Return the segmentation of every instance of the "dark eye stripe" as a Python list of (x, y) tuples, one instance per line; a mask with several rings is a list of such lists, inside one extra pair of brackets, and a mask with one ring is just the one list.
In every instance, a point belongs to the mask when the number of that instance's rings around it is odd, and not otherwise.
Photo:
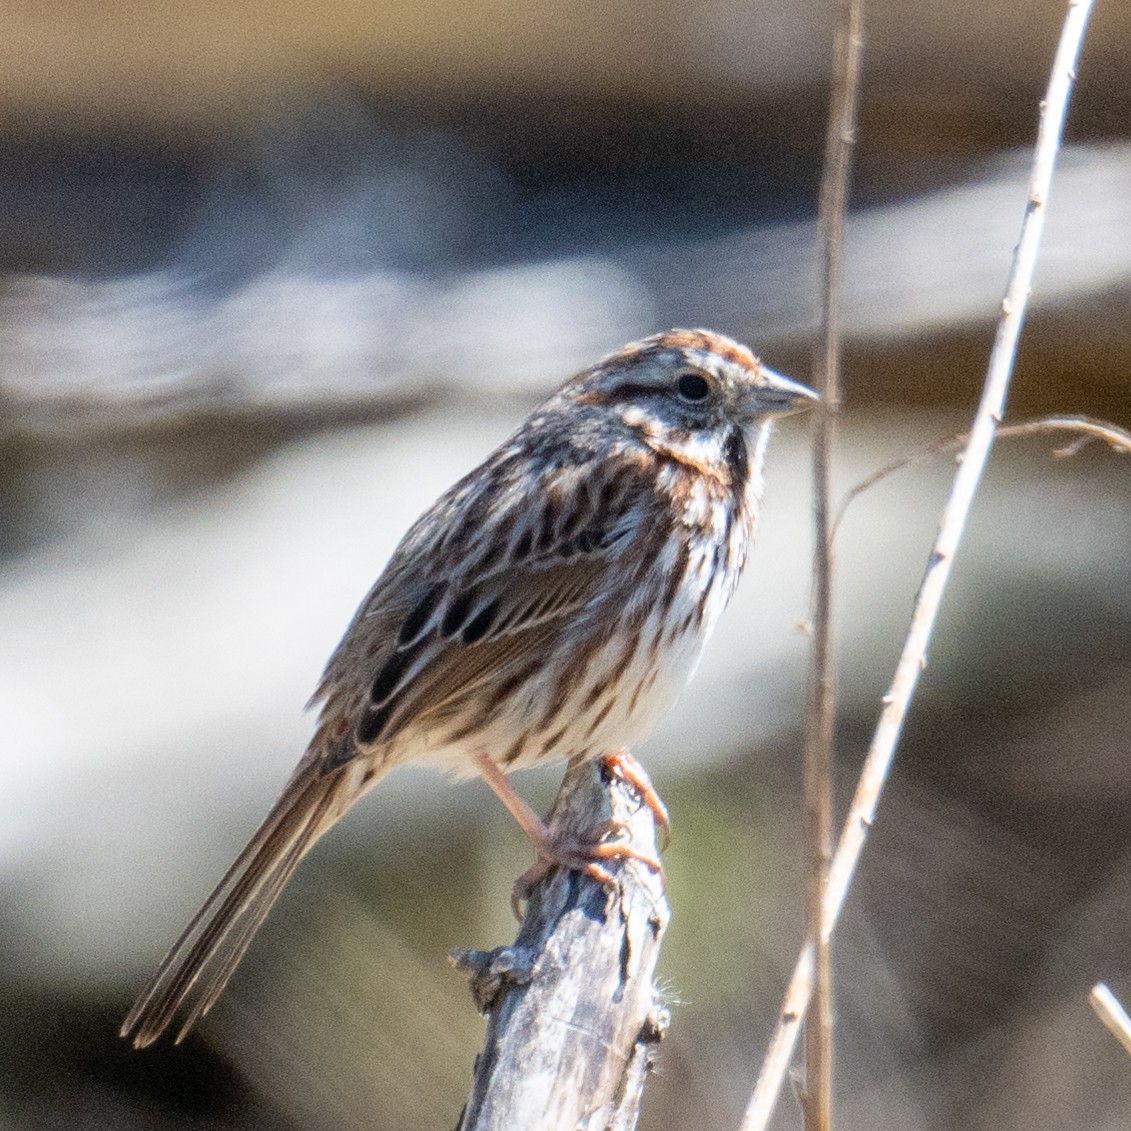
[[(671, 386), (631, 383), (626, 383), (617, 386), (606, 395), (604, 403), (610, 403), (665, 396), (670, 395)], [(708, 378), (697, 372), (688, 372), (681, 375), (676, 382), (676, 391), (683, 400), (693, 403), (705, 400), (710, 395), (712, 386)]]
[(611, 401), (630, 400), (647, 397), (655, 397), (663, 394), (666, 390), (661, 386), (646, 384), (620, 384), (608, 394)]

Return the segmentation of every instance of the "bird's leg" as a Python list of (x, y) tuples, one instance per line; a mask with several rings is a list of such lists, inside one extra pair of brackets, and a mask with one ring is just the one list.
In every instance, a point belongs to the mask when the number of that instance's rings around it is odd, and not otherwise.
[(668, 809), (656, 790), (648, 774), (626, 747), (601, 756), (600, 761), (603, 767), (611, 774), (626, 782), (636, 790), (642, 802), (653, 814), (656, 824), (662, 835), (662, 849), (666, 850), (671, 841), (671, 825)]
[(532, 844), (537, 857), (535, 864), (518, 878), (512, 896), (512, 908), (520, 919), (520, 904), (553, 867), (560, 866), (583, 873), (608, 888), (615, 887), (616, 879), (599, 861), (634, 859), (658, 872), (662, 870), (658, 860), (623, 843), (581, 842), (556, 835), (513, 788), (498, 765), (485, 754), (477, 754), (475, 760), (481, 775), (516, 820)]

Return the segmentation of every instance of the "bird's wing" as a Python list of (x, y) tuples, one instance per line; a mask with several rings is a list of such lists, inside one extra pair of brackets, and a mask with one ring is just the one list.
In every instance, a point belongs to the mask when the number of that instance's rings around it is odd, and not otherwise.
[(419, 587), (415, 605), (401, 605), (400, 621), (388, 625), (387, 637), (394, 641), (368, 670), (372, 672), (353, 732), (361, 749), (391, 740), (412, 722), (438, 720), (458, 712), (458, 704), (488, 681), (500, 686), (529, 666), (539, 664), (564, 627), (583, 613), (608, 585), (608, 569), (642, 527), (642, 509), (628, 505), (615, 515), (594, 515), (587, 493), (580, 521), (560, 499), (545, 495), (542, 508), (524, 517), (511, 532), (505, 553), (490, 543), (491, 530), (484, 531), (478, 552), (463, 552), (464, 569), (444, 575), (433, 569), (427, 585)]
[(566, 624), (580, 615), (601, 590), (609, 564), (609, 550), (595, 550), (560, 564), (513, 564), (481, 580), (447, 584), (427, 628), (407, 643), (400, 643), (374, 676), (356, 731), (360, 745), (389, 740), (412, 721), (440, 718), (451, 712), (454, 704), (488, 681), (500, 684), (526, 664), (540, 664)]

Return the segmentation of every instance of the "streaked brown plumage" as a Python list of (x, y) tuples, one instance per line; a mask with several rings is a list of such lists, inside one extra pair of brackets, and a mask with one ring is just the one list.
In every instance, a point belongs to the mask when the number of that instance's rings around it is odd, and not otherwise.
[[(323, 705), (312, 742), (269, 815), (145, 986), (120, 1031), (141, 1048), (157, 1039), (186, 1004), (178, 1041), (216, 1000), (268, 911), (306, 852), (388, 769), (410, 759), (428, 758), (464, 774), (481, 768), (501, 796), (507, 790), (486, 759), (506, 772), (556, 758), (591, 758), (642, 739), (690, 676), (709, 633), (738, 583), (753, 531), (771, 420), (810, 404), (814, 394), (763, 367), (744, 346), (707, 331), (673, 330), (625, 347), (568, 381), (481, 465), (450, 488), (408, 531), (331, 657), (313, 702)], [(575, 863), (578, 851), (557, 853), (524, 824), (542, 856)]]

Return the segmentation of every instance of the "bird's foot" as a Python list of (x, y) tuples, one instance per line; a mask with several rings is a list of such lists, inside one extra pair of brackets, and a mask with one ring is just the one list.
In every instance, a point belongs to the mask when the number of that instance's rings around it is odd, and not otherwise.
[(601, 839), (624, 831), (623, 823), (610, 820), (597, 830), (594, 840), (581, 840), (570, 837), (557, 836), (542, 823), (537, 836), (528, 834), (537, 854), (536, 863), (518, 878), (513, 888), (511, 902), (516, 918), (522, 919), (522, 906), (536, 886), (557, 866), (581, 873), (596, 881), (608, 890), (615, 890), (618, 878), (605, 866), (606, 862), (633, 860), (658, 873), (662, 873), (662, 866), (657, 858), (634, 848), (622, 841)]
[(612, 775), (628, 783), (638, 794), (642, 803), (650, 809), (662, 837), (661, 851), (666, 850), (671, 841), (671, 824), (668, 809), (656, 790), (648, 774), (626, 747), (601, 756), (600, 761), (603, 768)]

